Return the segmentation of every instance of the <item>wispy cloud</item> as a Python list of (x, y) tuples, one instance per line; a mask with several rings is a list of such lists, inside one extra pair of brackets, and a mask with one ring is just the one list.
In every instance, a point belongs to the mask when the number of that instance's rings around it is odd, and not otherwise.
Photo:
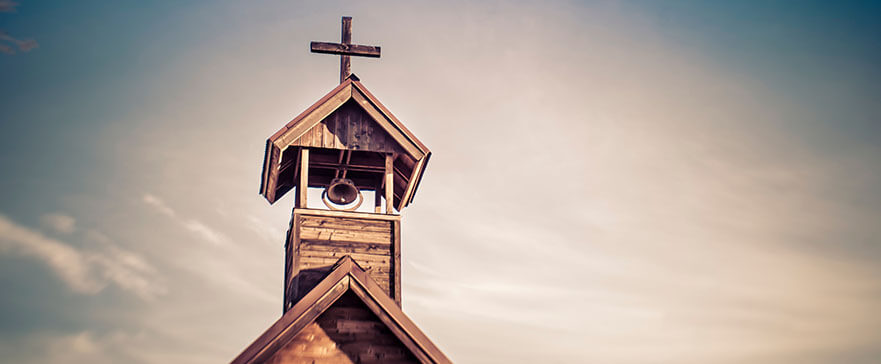
[(165, 202), (156, 197), (151, 194), (145, 194), (143, 197), (143, 202), (151, 206), (159, 212), (164, 214), (170, 217), (176, 217), (176, 212), (164, 203)]
[(226, 244), (229, 240), (224, 234), (196, 219), (186, 218), (180, 217), (178, 213), (159, 198), (151, 194), (147, 193), (142, 198), (143, 202), (152, 207), (157, 211), (171, 218), (187, 230), (206, 241), (218, 245)]
[(145, 299), (151, 299), (166, 292), (164, 286), (157, 282), (155, 269), (137, 254), (112, 245), (104, 245), (100, 249), (90, 250), (77, 249), (66, 243), (46, 236), (39, 232), (18, 224), (4, 216), (0, 215), (0, 253), (12, 253), (32, 257), (47, 265), (54, 273), (74, 291), (85, 294), (96, 294), (111, 284)]
[[(20, 51), (27, 52), (39, 46), (37, 42), (33, 39), (18, 39), (8, 34), (4, 31), (0, 29), (0, 52), (7, 54), (16, 54), (16, 48)], [(19, 4), (10, 0), (0, 0), (0, 13), (11, 13), (16, 12), (16, 9)]]
[(67, 234), (73, 233), (76, 229), (76, 222), (74, 218), (68, 215), (57, 213), (51, 213), (41, 216), (41, 223), (46, 227), (58, 233)]
[[(15, 54), (16, 52), (15, 48), (18, 48), (18, 50), (24, 52), (28, 52), (33, 49), (39, 46), (35, 39), (20, 39), (13, 37), (5, 32), (0, 30), (0, 52), (8, 54)], [(6, 44), (2, 43), (5, 42)]]
[(16, 8), (19, 4), (13, 1), (9, 0), (0, 0), (0, 12), (15, 12)]

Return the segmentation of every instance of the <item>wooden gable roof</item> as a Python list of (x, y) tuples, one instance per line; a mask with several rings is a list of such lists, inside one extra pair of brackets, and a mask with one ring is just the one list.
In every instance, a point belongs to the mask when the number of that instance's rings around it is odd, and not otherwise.
[[(271, 136), (267, 140), (260, 192), (270, 203), (274, 203), (293, 187), (292, 182), (298, 172), (295, 163), (289, 163), (293, 158), (287, 156), (297, 154), (289, 152), (302, 147), (348, 150), (362, 150), (386, 153), (394, 153), (397, 157), (396, 163), (395, 184), (396, 188), (394, 206), (400, 211), (411, 202), (431, 153), (429, 149), (410, 132), (373, 94), (353, 75), (300, 114)], [(341, 138), (338, 131), (343, 123), (337, 120), (339, 113), (344, 111), (370, 121), (370, 125), (357, 125), (355, 133), (347, 129), (341, 134), (348, 135), (375, 134), (373, 142), (347, 142), (345, 137)]]
[(351, 257), (345, 256), (336, 263), (334, 268), (319, 284), (261, 335), (237, 357), (233, 360), (231, 364), (250, 364), (284, 362), (276, 357), (277, 353), (289, 344), (311, 324), (346, 295), (357, 297), (401, 343), (408, 350), (407, 357), (414, 358), (420, 363), (452, 363), (403, 312), (395, 303), (367, 274)]

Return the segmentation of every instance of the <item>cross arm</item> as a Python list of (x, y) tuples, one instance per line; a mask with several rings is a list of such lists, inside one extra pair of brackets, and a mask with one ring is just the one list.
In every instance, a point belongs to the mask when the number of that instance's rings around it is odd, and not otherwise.
[(380, 57), (380, 46), (371, 46), (352, 44), (345, 44), (322, 42), (317, 42), (313, 41), (310, 45), (312, 52), (317, 53), (333, 54), (357, 56), (362, 56), (376, 58)]

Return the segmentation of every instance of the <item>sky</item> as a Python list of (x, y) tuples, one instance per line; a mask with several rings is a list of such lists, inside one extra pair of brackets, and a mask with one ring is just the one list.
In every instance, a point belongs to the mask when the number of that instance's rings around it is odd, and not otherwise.
[(265, 139), (338, 84), (338, 58), (308, 52), (308, 41), (339, 41), (340, 16), (353, 16), (353, 42), (383, 47), (381, 59), (353, 58), (352, 68), (365, 85), (434, 153), (414, 201), (402, 214), (403, 310), (456, 363), (877, 363), (881, 350), (881, 12), (873, 2), (759, 1), (721, 2), (427, 1), (248, 1), (0, 1), (0, 358), (13, 363), (214, 363), (230, 361), (281, 315), (283, 244), (293, 202), (289, 195), (270, 206), (258, 193)]

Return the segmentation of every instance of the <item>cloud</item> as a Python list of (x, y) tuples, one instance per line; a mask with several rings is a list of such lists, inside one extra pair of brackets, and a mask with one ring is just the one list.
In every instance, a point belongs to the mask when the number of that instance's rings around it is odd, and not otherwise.
[(184, 227), (191, 232), (205, 240), (218, 245), (225, 243), (227, 240), (226, 236), (219, 232), (209, 227), (203, 223), (197, 220), (190, 219), (181, 222)]
[(143, 197), (143, 201), (154, 208), (159, 212), (164, 214), (170, 217), (176, 217), (176, 212), (165, 204), (162, 200), (150, 194), (145, 194)]
[(35, 333), (16, 338), (11, 338), (0, 343), (0, 351), (9, 362), (27, 362), (51, 364), (70, 363), (83, 363), (106, 364), (122, 362), (133, 363), (143, 363), (147, 349), (143, 348), (147, 344), (143, 332), (134, 333), (118, 330), (111, 331), (83, 330), (78, 331), (62, 333), (56, 332), (45, 332)]
[(66, 215), (58, 213), (49, 213), (51, 214), (46, 214), (41, 217), (41, 222), (44, 226), (53, 230), (60, 233), (66, 234), (70, 234), (76, 230), (75, 221), (73, 217)]
[(112, 245), (104, 245), (100, 249), (92, 251), (81, 250), (63, 242), (47, 237), (41, 233), (19, 225), (0, 214), (0, 253), (14, 253), (35, 258), (47, 265), (54, 273), (74, 291), (85, 294), (96, 294), (111, 284), (145, 299), (150, 299), (165, 292), (165, 288), (157, 282), (154, 268), (136, 254)]
[[(21, 40), (11, 36), (4, 31), (0, 31), (0, 42), (6, 42), (10, 43), (16, 47), (23, 52), (27, 52), (38, 47), (38, 43), (33, 39), (21, 39)], [(15, 49), (7, 44), (0, 43), (0, 52), (8, 54), (16, 54)]]
[(0, 0), (0, 12), (15, 12), (16, 8), (19, 4), (13, 1), (9, 0)]
[(245, 215), (246, 227), (261, 237), (262, 240), (274, 245), (277, 245), (280, 241), (284, 241), (285, 237), (285, 231), (268, 223), (264, 220), (254, 215)]
[(151, 194), (147, 193), (142, 198), (143, 202), (152, 207), (157, 211), (171, 218), (187, 230), (206, 241), (218, 245), (226, 244), (229, 240), (224, 234), (210, 227), (198, 220), (194, 219), (181, 218), (175, 210), (170, 207), (162, 200)]

